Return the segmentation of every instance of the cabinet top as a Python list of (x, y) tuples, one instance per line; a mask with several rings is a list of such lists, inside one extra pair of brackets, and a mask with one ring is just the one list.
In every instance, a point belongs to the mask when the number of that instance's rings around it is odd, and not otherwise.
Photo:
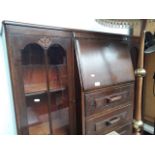
[(8, 21), (3, 21), (2, 23), (3, 27), (4, 25), (8, 25), (22, 27), (27, 27), (31, 28), (44, 29), (51, 30), (49, 29), (54, 30), (64, 31), (75, 32), (91, 32), (105, 34), (109, 35), (107, 34), (126, 36), (130, 36), (132, 32), (133, 31), (129, 28), (120, 29), (120, 28), (109, 27), (105, 29), (102, 30), (104, 31), (98, 30), (100, 31), (94, 30), (86, 30), (82, 29), (68, 28), (58, 27), (52, 26), (42, 25), (36, 24), (24, 23), (20, 22)]

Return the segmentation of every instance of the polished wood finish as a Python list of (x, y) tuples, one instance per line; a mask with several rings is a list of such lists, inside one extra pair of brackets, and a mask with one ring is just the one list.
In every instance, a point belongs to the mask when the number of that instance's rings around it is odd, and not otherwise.
[(134, 85), (134, 79), (133, 68), (128, 47), (129, 45), (129, 37), (125, 36), (84, 31), (51, 27), (46, 27), (19, 23), (7, 22), (3, 22), (4, 34), (6, 35), (6, 39), (12, 83), (14, 102), (15, 104), (18, 134), (106, 134), (114, 130), (121, 134), (132, 134), (131, 126), (133, 111)]
[(132, 130), (132, 124), (128, 124), (116, 130), (116, 132), (120, 134), (121, 135), (131, 135), (133, 131)]
[[(81, 90), (81, 106), (77, 106), (81, 111), (81, 122), (78, 124), (82, 125), (80, 134), (106, 134), (114, 130), (120, 133), (125, 134), (132, 134), (133, 105), (134, 101), (134, 76), (133, 67), (129, 51), (128, 45), (128, 41), (124, 41), (124, 37), (118, 36), (104, 36), (91, 33), (74, 33), (75, 41), (75, 49), (77, 62), (77, 66), (79, 71), (79, 76), (81, 87), (80, 92)], [(129, 130), (125, 128), (128, 124)]]
[[(128, 60), (129, 54), (129, 52), (125, 52), (129, 49), (127, 49), (127, 45), (118, 41), (119, 40), (115, 41), (111, 39), (110, 41), (107, 39), (78, 39), (78, 37), (75, 41), (77, 52), (77, 57), (79, 57), (80, 55), (79, 61), (81, 76), (81, 80), (82, 86), (84, 90), (89, 90), (99, 88), (106, 86), (114, 85), (120, 83), (131, 81), (133, 81), (134, 77), (134, 75), (132, 71), (132, 63), (129, 58)], [(124, 74), (121, 77), (120, 74)], [(75, 36), (76, 38), (76, 33)]]
[[(3, 26), (6, 37), (10, 67), (14, 99), (17, 123), (17, 128), (18, 134), (76, 134), (76, 125), (74, 89), (74, 59), (72, 39), (72, 33), (68, 31), (55, 30), (49, 29), (45, 29), (37, 27), (31, 27), (24, 25), (9, 23), (5, 22)], [(66, 55), (58, 54), (58, 52), (64, 50)], [(56, 51), (56, 54), (54, 55), (53, 51)], [(59, 56), (64, 58), (58, 58), (55, 59)]]
[(130, 109), (132, 109), (132, 107), (130, 106), (125, 106), (127, 107), (123, 107), (113, 110), (115, 111), (109, 112), (107, 111), (102, 114), (102, 113), (95, 116), (96, 117), (88, 118), (86, 121), (86, 134), (103, 134), (103, 133), (105, 134), (109, 132), (114, 131), (121, 126), (123, 126), (127, 122), (131, 122), (133, 117)]
[(133, 97), (134, 84), (128, 84), (119, 87), (117, 86), (110, 87), (95, 91), (91, 92), (85, 94), (85, 98), (86, 102), (85, 101), (86, 111), (86, 115), (88, 116), (96, 113), (101, 112), (110, 108), (110, 109), (127, 104), (134, 101), (132, 101)]

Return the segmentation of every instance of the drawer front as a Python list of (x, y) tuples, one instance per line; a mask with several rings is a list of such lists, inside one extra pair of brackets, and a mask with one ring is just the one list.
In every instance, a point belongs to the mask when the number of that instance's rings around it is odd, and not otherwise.
[(119, 128), (125, 124), (128, 123), (132, 122), (133, 114), (133, 109), (131, 105), (128, 106), (120, 109), (118, 109), (112, 112), (105, 114), (100, 115), (96, 117), (86, 120), (86, 134), (100, 134), (107, 133)]
[(113, 108), (117, 106), (122, 105), (129, 104), (133, 102), (134, 86), (135, 85), (131, 84), (129, 85), (118, 87), (113, 87), (104, 89), (97, 92), (85, 94), (85, 110), (86, 116), (87, 116), (100, 112), (109, 108)]
[(132, 135), (132, 124), (127, 124), (129, 125), (126, 125), (116, 130), (116, 132), (120, 134), (121, 135)]
[[(111, 135), (132, 135), (132, 123), (128, 124), (127, 124), (117, 129), (114, 129), (113, 131), (105, 133), (104, 131), (102, 134)], [(115, 133), (112, 133), (113, 132)]]

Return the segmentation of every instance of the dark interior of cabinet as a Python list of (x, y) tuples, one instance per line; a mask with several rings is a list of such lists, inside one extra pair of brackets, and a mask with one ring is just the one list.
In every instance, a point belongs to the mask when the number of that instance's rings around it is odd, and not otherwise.
[(134, 69), (138, 68), (137, 67), (138, 57), (138, 48), (136, 46), (132, 46), (134, 47), (131, 47), (130, 52), (133, 65)]
[[(131, 41), (132, 39), (132, 44), (130, 45), (132, 45), (130, 49), (130, 52), (133, 65), (134, 69), (135, 70), (136, 70), (138, 66), (137, 67), (138, 63), (138, 59), (139, 51), (140, 38), (138, 37), (132, 37)], [(133, 110), (134, 112), (133, 111), (134, 115), (136, 112), (135, 111), (136, 109), (135, 104)], [(137, 83), (135, 81), (135, 87), (134, 85), (135, 89), (135, 91), (137, 87)], [(135, 103), (136, 99), (136, 95), (134, 95), (134, 103)]]
[(59, 90), (62, 91), (65, 89), (67, 81), (66, 82), (67, 78), (67, 74), (66, 57), (66, 52), (59, 44), (55, 44), (51, 46), (50, 46), (48, 50), (47, 49), (48, 66), (48, 76), (50, 87), (50, 92), (59, 91)]
[(27, 94), (31, 94), (41, 92), (45, 92), (46, 90), (46, 81), (45, 64), (45, 60), (44, 49), (40, 46), (37, 44), (29, 44), (22, 50), (21, 57), (23, 70), (24, 84), (25, 93)]
[[(75, 91), (75, 95), (76, 107), (76, 119), (77, 133), (78, 135), (82, 135), (82, 123), (81, 119), (82, 121), (82, 117), (81, 108), (82, 110), (81, 103), (81, 93), (80, 80), (78, 68), (77, 61), (76, 61), (75, 62), (74, 68), (75, 72), (74, 71), (75, 77), (74, 75), (75, 79), (75, 89), (76, 87)], [(74, 54), (74, 59), (76, 60), (76, 58), (75, 51)]]
[[(23, 77), (25, 94), (27, 110), (28, 122), (29, 134), (50, 134), (52, 129), (52, 134), (68, 134), (69, 119), (68, 112), (69, 106), (67, 82), (67, 74), (66, 55), (66, 51), (58, 44), (54, 44), (49, 47), (46, 52), (39, 44), (33, 43), (27, 45), (21, 52), (21, 56), (23, 73)], [(47, 61), (45, 60), (47, 56)]]
[(66, 64), (66, 59), (65, 61), (66, 55), (66, 53), (63, 47), (58, 44), (53, 44), (55, 45), (50, 46), (47, 52), (48, 54), (47, 53), (48, 57), (48, 63), (51, 65), (59, 65)]
[(44, 51), (42, 47), (35, 43), (30, 44), (26, 45), (26, 46), (22, 51), (22, 65), (26, 65), (39, 64), (37, 65), (41, 64), (40, 65), (45, 63), (44, 58)]

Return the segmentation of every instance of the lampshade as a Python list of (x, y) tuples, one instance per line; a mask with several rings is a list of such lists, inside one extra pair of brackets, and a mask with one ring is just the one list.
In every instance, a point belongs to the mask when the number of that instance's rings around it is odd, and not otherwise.
[[(132, 35), (135, 36), (140, 36), (141, 26), (142, 20), (140, 19), (96, 19), (95, 21), (99, 24), (103, 26), (104, 27), (116, 27), (120, 29), (128, 28), (132, 29)], [(147, 19), (146, 30), (146, 31), (155, 32), (155, 19)]]

